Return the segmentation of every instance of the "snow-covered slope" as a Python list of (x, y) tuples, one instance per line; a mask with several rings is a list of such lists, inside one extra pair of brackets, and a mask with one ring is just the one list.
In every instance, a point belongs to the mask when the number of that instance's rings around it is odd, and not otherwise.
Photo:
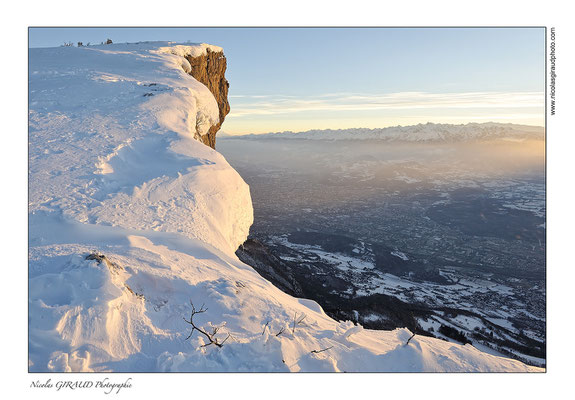
[(177, 232), (228, 250), (237, 248), (245, 239), (252, 221), (251, 201), (248, 187), (220, 154), (194, 140), (218, 121), (218, 107), (210, 90), (183, 71), (189, 64), (182, 55), (185, 48), (194, 55), (206, 50), (207, 45), (169, 47), (168, 42), (74, 48), (30, 49), (30, 212), (58, 212), (79, 222), (155, 231)]
[(399, 126), (375, 129), (369, 129), (365, 128), (312, 130), (301, 132), (280, 132), (264, 134), (254, 134), (230, 137), (230, 138), (253, 139), (294, 139), (317, 140), (371, 140), (413, 142), (454, 142), (469, 141), (502, 140), (520, 141), (531, 139), (540, 140), (544, 139), (544, 127), (488, 122), (486, 123), (470, 123), (461, 125), (428, 123), (409, 126)]
[[(407, 342), (411, 335), (405, 328), (390, 332), (365, 330), (348, 322), (335, 322), (313, 301), (294, 298), (280, 291), (235, 257), (234, 251), (245, 239), (253, 219), (249, 188), (220, 154), (195, 139), (218, 120), (217, 104), (207, 88), (186, 74), (185, 54), (202, 54), (206, 45), (173, 45), (166, 42), (74, 48), (30, 49), (30, 157), (29, 367), (31, 371), (539, 371), (519, 362), (482, 353), (474, 348), (418, 336)], [(190, 321), (224, 346), (210, 345), (208, 337), (199, 331), (191, 332)], [(193, 303), (198, 313), (190, 320)]]

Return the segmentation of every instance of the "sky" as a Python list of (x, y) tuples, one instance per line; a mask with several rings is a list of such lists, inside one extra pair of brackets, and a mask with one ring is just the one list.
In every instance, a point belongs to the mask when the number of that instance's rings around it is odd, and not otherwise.
[(317, 129), (376, 128), (432, 122), (437, 123), (500, 122), (543, 126), (545, 122), (545, 28), (275, 28), (29, 28), (29, 47), (57, 47), (65, 42), (98, 44), (110, 37), (115, 43), (156, 40), (163, 41), (209, 43), (223, 47), (228, 63), (227, 78), (230, 83), (229, 99), (231, 110), (222, 127), (222, 131), (231, 135)]

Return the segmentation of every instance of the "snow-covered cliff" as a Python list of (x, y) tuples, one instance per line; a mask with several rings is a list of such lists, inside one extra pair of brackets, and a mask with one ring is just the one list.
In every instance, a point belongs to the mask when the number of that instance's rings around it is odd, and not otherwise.
[[(219, 124), (219, 109), (212, 93), (202, 84), (186, 73), (190, 68), (189, 62), (179, 53), (199, 57), (211, 49), (207, 45), (171, 47), (168, 43), (113, 45), (75, 48), (30, 49), (30, 213), (59, 211), (67, 218), (83, 223), (114, 226), (132, 229), (179, 233), (227, 250), (236, 249), (246, 238), (253, 219), (249, 188), (219, 153), (203, 145), (197, 140), (208, 135), (211, 128)], [(222, 50), (212, 45), (212, 52)]]
[[(333, 321), (314, 301), (294, 298), (278, 290), (235, 256), (234, 250), (246, 239), (253, 217), (249, 188), (219, 153), (202, 143), (212, 128), (220, 123), (220, 107), (209, 89), (191, 76), (189, 58), (222, 51), (215, 46), (162, 43), (143, 43), (74, 48), (30, 49), (29, 159), (30, 163), (29, 228), (29, 367), (31, 371), (540, 371), (519, 362), (482, 353), (474, 348), (415, 335), (404, 329), (389, 332), (364, 330), (350, 322)], [(192, 330), (191, 321), (206, 334)], [(196, 310), (206, 310), (191, 317), (193, 304)], [(210, 339), (224, 345), (210, 344)]]

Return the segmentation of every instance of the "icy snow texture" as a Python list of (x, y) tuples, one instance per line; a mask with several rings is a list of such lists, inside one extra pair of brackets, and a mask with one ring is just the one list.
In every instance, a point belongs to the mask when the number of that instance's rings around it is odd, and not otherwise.
[[(183, 71), (183, 54), (205, 51), (206, 45), (180, 47), (167, 43), (143, 43), (138, 44), (30, 50), (30, 162), (29, 365), (31, 371), (538, 371), (519, 362), (482, 353), (475, 348), (418, 336), (405, 345), (411, 333), (403, 328), (390, 332), (365, 330), (348, 322), (337, 322), (328, 317), (316, 302), (291, 297), (280, 291), (235, 257), (234, 250), (246, 238), (253, 219), (249, 188), (219, 153), (193, 139), (217, 120), (218, 108), (208, 89)], [(187, 341), (192, 300), (198, 310), (203, 303), (207, 311), (194, 317), (194, 322), (207, 330), (220, 326), (216, 336), (220, 342), (228, 338), (223, 347), (206, 346), (207, 338), (196, 332)], [(105, 260), (86, 260), (87, 255), (96, 252), (106, 256)]]

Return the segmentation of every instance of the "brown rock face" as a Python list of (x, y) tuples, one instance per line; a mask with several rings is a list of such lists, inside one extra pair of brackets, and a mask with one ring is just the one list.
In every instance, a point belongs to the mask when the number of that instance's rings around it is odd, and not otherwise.
[(203, 84), (209, 89), (216, 99), (219, 109), (219, 123), (211, 127), (208, 133), (201, 138), (203, 143), (215, 149), (216, 135), (230, 109), (227, 96), (228, 94), (229, 82), (225, 79), (225, 74), (227, 63), (223, 52), (213, 52), (207, 48), (207, 54), (197, 57), (185, 56), (191, 66), (191, 70), (190, 75)]

